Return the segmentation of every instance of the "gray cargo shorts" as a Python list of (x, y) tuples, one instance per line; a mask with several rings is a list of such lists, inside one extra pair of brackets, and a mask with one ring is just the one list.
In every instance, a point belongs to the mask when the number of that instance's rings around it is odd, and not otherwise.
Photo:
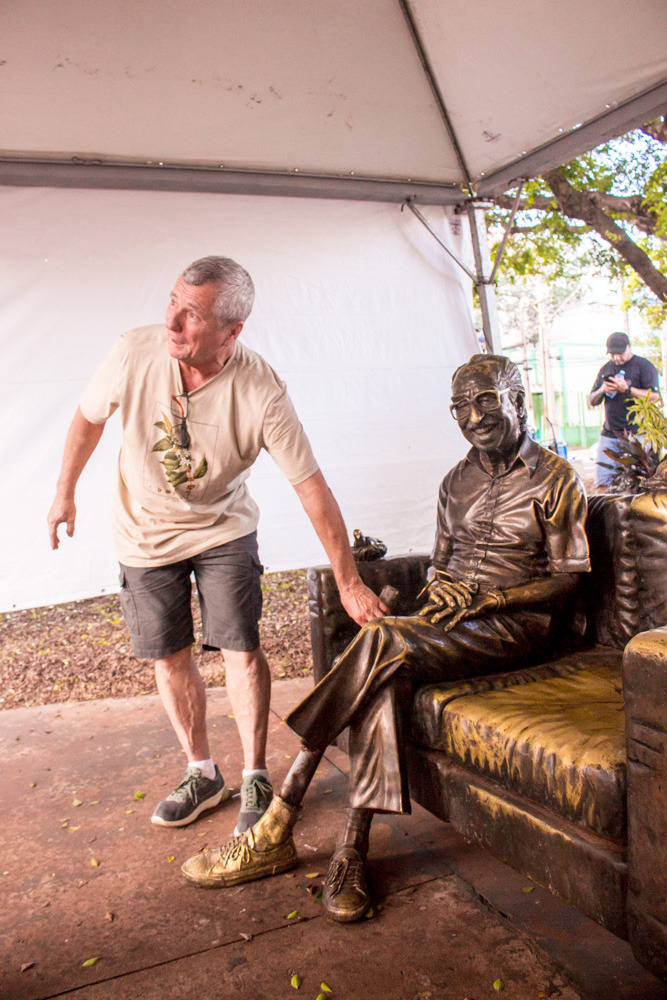
[(185, 560), (159, 567), (139, 568), (121, 565), (120, 582), (121, 586), (120, 597), (123, 614), (131, 635), (131, 650), (138, 658), (161, 659), (193, 644), (194, 636), (191, 608), (192, 574), (195, 578), (201, 608), (204, 649), (214, 650), (221, 649), (251, 651), (259, 647), (259, 623), (262, 607), (261, 575), (264, 570), (259, 560), (256, 531), (243, 537), (221, 545)]

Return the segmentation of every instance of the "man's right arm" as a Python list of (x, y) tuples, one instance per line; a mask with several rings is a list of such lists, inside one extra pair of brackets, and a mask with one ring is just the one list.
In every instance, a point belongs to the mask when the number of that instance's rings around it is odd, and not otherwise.
[(588, 398), (591, 406), (598, 406), (602, 401), (606, 391), (606, 388), (601, 369), (598, 373), (591, 391)]
[(58, 528), (61, 523), (66, 523), (68, 536), (73, 536), (76, 516), (75, 491), (78, 480), (85, 466), (101, 438), (105, 424), (93, 424), (84, 417), (78, 408), (67, 435), (62, 466), (57, 486), (56, 495), (48, 515), (49, 534), (52, 550), (59, 547)]

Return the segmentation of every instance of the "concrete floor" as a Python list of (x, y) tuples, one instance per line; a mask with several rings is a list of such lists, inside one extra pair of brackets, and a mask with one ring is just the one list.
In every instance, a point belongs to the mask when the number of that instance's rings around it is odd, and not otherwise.
[[(334, 1000), (475, 1000), (503, 996), (511, 1000), (656, 1000), (667, 996), (667, 988), (635, 962), (628, 946), (481, 850), (467, 844), (449, 827), (417, 808), (412, 817), (385, 818), (373, 825), (370, 876), (377, 903), (372, 918), (344, 926), (326, 920), (316, 899), (336, 839), (346, 795), (346, 756), (331, 747), (309, 791), (295, 837), (302, 864), (292, 873), (229, 890), (205, 891), (187, 884), (179, 872), (180, 862), (205, 846), (217, 846), (232, 834), (237, 808), (236, 797), (181, 831), (154, 827), (148, 820), (155, 804), (180, 781), (185, 763), (156, 696), (6, 711), (0, 717), (3, 789), (0, 933), (0, 1000), (39, 1000), (66, 996), (82, 1000), (215, 1000), (234, 996), (242, 1000), (329, 996)], [(307, 679), (274, 684), (270, 738), (270, 769), (277, 784), (299, 748), (295, 737), (280, 720), (311, 686)], [(229, 784), (238, 783), (241, 765), (238, 739), (224, 688), (209, 692), (209, 722), (216, 758)], [(290, 981), (296, 973), (303, 981), (297, 993)]]

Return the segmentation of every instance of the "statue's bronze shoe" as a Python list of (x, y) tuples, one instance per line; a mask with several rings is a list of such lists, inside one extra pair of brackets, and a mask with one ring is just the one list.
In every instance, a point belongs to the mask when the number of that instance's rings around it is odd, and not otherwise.
[(342, 922), (351, 922), (362, 918), (371, 906), (371, 901), (365, 881), (365, 862), (358, 850), (350, 846), (344, 845), (336, 849), (332, 857), (323, 892), (322, 901), (325, 910), (332, 919)]
[(291, 832), (299, 811), (297, 807), (291, 806), (275, 795), (267, 810), (258, 822), (243, 834), (233, 838), (222, 848), (202, 851), (183, 863), (181, 870), (188, 880), (202, 887), (211, 888), (227, 887), (287, 871), (296, 866), (298, 859)]

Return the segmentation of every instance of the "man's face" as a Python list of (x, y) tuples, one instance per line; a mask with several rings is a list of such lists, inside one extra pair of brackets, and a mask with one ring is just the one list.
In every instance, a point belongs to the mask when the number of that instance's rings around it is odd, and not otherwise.
[(616, 364), (620, 364), (629, 361), (633, 354), (633, 353), (629, 345), (623, 353), (610, 353), (610, 357), (612, 361)]
[(197, 286), (188, 284), (180, 277), (173, 289), (167, 309), (165, 322), (169, 331), (168, 346), (169, 354), (180, 362), (195, 367), (204, 367), (219, 359), (221, 351), (224, 355), (227, 344), (231, 348), (242, 324), (230, 323), (220, 328), (214, 309), (219, 286), (214, 282)]
[(515, 449), (522, 435), (516, 403), (513, 402), (508, 391), (499, 387), (497, 379), (493, 373), (484, 371), (466, 372), (465, 370), (456, 377), (452, 387), (452, 404), (457, 406), (457, 422), (466, 440), (474, 447), (483, 452), (507, 452)]

